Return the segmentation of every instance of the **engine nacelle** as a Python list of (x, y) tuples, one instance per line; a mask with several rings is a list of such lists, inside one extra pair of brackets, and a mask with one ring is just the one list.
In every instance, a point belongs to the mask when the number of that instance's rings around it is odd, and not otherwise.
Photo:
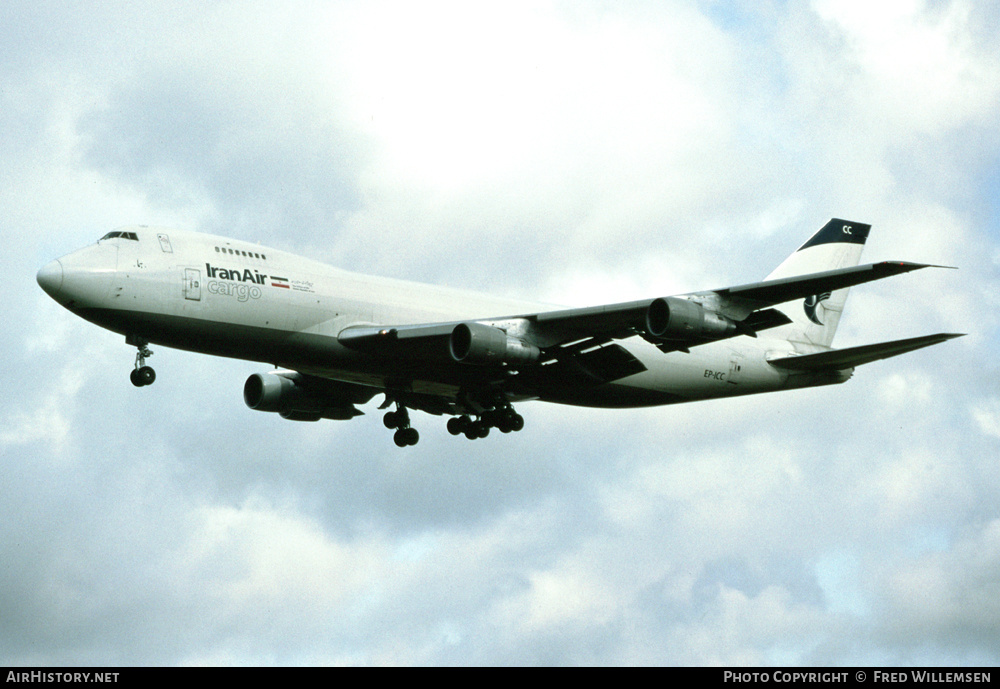
[(726, 317), (707, 309), (696, 303), (675, 297), (657, 298), (648, 307), (646, 315), (646, 331), (655, 338), (667, 340), (680, 340), (692, 337), (711, 339), (719, 339), (730, 336), (737, 331), (735, 323)]
[(520, 340), (509, 336), (503, 330), (479, 323), (463, 323), (456, 326), (451, 333), (449, 343), (449, 352), (454, 361), (473, 364), (528, 363), (535, 361), (541, 356), (537, 346), (527, 344)]
[(279, 415), (286, 420), (312, 422), (319, 421), (323, 416), (318, 412), (290, 411), (292, 410), (279, 412)]
[[(252, 374), (244, 384), (244, 400), (247, 406), (254, 410), (279, 413), (283, 418), (298, 421), (316, 421), (321, 418), (345, 420), (362, 413), (354, 407), (354, 403), (368, 401), (360, 397), (339, 399), (337, 394), (332, 390), (309, 390), (302, 386), (300, 374), (292, 372), (284, 373)], [(368, 400), (373, 395), (367, 395)]]
[(281, 412), (291, 408), (290, 401), (297, 397), (301, 396), (301, 391), (297, 388), (293, 379), (289, 377), (277, 374), (252, 374), (245, 383), (243, 395), (246, 405), (251, 409), (268, 412)]

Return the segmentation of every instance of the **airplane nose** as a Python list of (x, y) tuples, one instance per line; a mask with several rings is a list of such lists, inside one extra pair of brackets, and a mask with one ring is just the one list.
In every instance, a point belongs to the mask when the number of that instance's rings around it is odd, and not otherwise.
[(41, 268), (38, 272), (36, 278), (39, 285), (46, 293), (53, 297), (58, 294), (62, 287), (63, 279), (63, 266), (59, 260), (54, 260)]

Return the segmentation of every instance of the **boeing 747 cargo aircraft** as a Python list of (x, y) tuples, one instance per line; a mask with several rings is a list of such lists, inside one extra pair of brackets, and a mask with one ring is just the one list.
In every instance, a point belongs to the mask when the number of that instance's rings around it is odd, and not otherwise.
[(679, 403), (845, 382), (858, 365), (894, 356), (960, 336), (944, 333), (844, 349), (830, 347), (851, 286), (930, 266), (898, 261), (857, 265), (871, 226), (833, 218), (760, 283), (584, 308), (563, 308), (348, 272), (296, 255), (242, 241), (192, 232), (139, 226), (109, 232), (94, 244), (46, 264), (37, 274), (38, 284), (55, 300), (80, 317), (125, 336), (126, 342), (138, 349), (131, 382), (140, 387), (152, 384), (156, 375), (147, 362), (151, 344), (275, 365), (276, 370), (250, 375), (243, 388), (248, 407), (298, 421), (345, 420), (364, 413), (357, 408), (382, 393), (385, 422), (399, 447), (416, 444), (420, 436), (410, 422), (409, 409), (449, 416), (448, 432), (484, 439), (493, 427), (504, 433), (521, 430), (525, 423), (512, 404), (533, 400), (594, 407), (625, 408)]

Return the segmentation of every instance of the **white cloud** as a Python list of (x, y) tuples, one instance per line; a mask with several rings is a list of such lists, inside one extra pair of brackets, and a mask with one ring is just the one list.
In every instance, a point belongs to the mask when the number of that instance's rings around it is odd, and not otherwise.
[(970, 122), (985, 123), (992, 119), (1000, 82), (996, 74), (996, 58), (976, 45), (969, 33), (972, 4), (968, 2), (945, 3), (932, 10), (924, 0), (892, 0), (874, 5), (860, 1), (836, 2), (824, 0), (815, 4), (819, 15), (832, 23), (843, 33), (848, 53), (869, 88), (864, 93), (882, 124), (905, 136), (932, 135)]
[(880, 568), (880, 583), (884, 588), (886, 611), (883, 624), (884, 632), (898, 643), (910, 643), (916, 637), (932, 639), (949, 650), (995, 644), (999, 636), (996, 621), (1000, 616), (1000, 576), (1000, 521), (994, 519), (986, 523), (970, 525), (966, 533), (956, 539), (947, 550), (892, 562), (886, 561)]
[[(548, 4), (518, 3), (501, 8), (448, 2), (417, 6), (382, 3), (367, 6), (351, 19), (357, 29), (336, 46), (338, 69), (350, 64), (350, 101), (355, 120), (379, 141), (385, 168), (432, 193), (509, 178), (532, 170), (532, 181), (551, 184), (546, 177), (592, 175), (610, 164), (626, 170), (630, 163), (650, 164), (649, 151), (665, 157), (678, 154), (711, 133), (725, 136), (724, 127), (698, 80), (725, 65), (716, 50), (727, 51), (717, 31), (697, 15), (683, 8), (667, 24), (654, 17), (655, 30), (611, 14), (602, 16), (583, 11), (571, 19)], [(386, 11), (393, 11), (395, 21), (385, 22)]]
[(993, 437), (1000, 438), (1000, 399), (996, 398), (990, 398), (974, 405), (970, 410), (974, 420), (983, 434)]
[(896, 373), (889, 376), (878, 384), (878, 394), (887, 412), (897, 412), (917, 406), (925, 405), (933, 400), (932, 391), (933, 382), (930, 377), (919, 372), (913, 372), (908, 375), (903, 373)]

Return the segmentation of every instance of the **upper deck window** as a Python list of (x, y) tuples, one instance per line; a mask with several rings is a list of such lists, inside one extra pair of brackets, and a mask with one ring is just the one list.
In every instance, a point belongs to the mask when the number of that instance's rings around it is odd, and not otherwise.
[(267, 260), (266, 255), (249, 251), (239, 250), (235, 250), (231, 248), (215, 246), (214, 248), (216, 252), (238, 256), (242, 256), (259, 260)]

